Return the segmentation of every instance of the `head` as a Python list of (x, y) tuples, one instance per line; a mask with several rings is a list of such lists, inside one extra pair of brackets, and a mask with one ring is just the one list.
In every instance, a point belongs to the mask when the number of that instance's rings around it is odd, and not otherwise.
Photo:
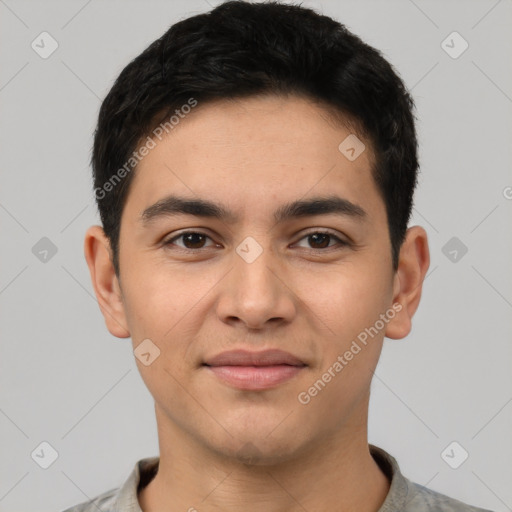
[[(153, 361), (147, 366), (138, 360), (140, 372), (155, 400), (160, 416), (204, 445), (223, 453), (242, 454), (242, 447), (257, 440), (261, 460), (295, 455), (350, 422), (364, 424), (372, 374), (379, 357), (384, 336), (401, 339), (409, 332), (429, 261), (425, 231), (418, 227), (408, 228), (418, 167), (413, 101), (396, 72), (381, 54), (334, 20), (299, 6), (227, 2), (207, 13), (179, 21), (124, 68), (101, 106), (92, 157), (95, 193), (103, 227), (91, 227), (86, 236), (85, 251), (98, 300), (111, 334), (132, 338), (134, 348), (149, 338)], [(265, 390), (241, 390), (218, 380), (206, 363), (221, 352), (239, 348), (251, 350), (280, 349), (295, 355), (304, 366), (287, 381)]]

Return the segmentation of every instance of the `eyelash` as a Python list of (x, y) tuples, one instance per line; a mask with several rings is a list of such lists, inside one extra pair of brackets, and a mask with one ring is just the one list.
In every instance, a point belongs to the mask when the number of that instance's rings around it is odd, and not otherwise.
[[(312, 235), (317, 234), (326, 235), (334, 239), (338, 242), (339, 248), (342, 248), (350, 245), (349, 242), (345, 241), (341, 239), (330, 231), (322, 230), (316, 230), (305, 234), (299, 241), (300, 241)], [(164, 246), (168, 246), (173, 245), (174, 241), (184, 237), (184, 236), (192, 234), (203, 236), (211, 240), (211, 237), (205, 233), (198, 231), (187, 231), (179, 234), (163, 242)], [(205, 249), (208, 249), (208, 247), (204, 248), (204, 247), (197, 249), (192, 249), (178, 246), (179, 250), (187, 252), (198, 252)], [(310, 251), (322, 251), (324, 252), (336, 246), (329, 246), (319, 249), (311, 248)]]

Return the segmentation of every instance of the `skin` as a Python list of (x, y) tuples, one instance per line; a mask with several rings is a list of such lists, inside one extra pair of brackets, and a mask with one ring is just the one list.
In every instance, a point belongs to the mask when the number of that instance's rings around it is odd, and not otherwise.
[[(370, 146), (352, 163), (337, 148), (351, 131), (330, 121), (322, 107), (304, 98), (267, 96), (199, 105), (139, 163), (122, 216), (120, 238), (120, 280), (114, 274), (109, 243), (100, 226), (91, 226), (86, 233), (84, 250), (98, 302), (110, 334), (120, 338), (131, 337), (134, 349), (149, 337), (161, 353), (148, 367), (136, 360), (141, 375), (154, 399), (160, 449), (160, 468), (155, 478), (138, 495), (143, 512), (196, 510), (211, 511), (287, 512), (333, 510), (376, 512), (389, 492), (389, 481), (369, 453), (367, 434), (370, 381), (380, 355), (384, 337), (399, 339), (408, 335), (430, 261), (426, 232), (419, 226), (410, 227), (401, 249), (398, 270), (393, 271), (385, 205), (372, 178)], [(269, 390), (245, 391), (226, 385), (201, 364), (207, 358), (234, 347), (255, 350), (279, 348), (297, 356), (308, 365), (291, 379)], [(139, 217), (146, 208), (170, 193), (216, 201), (239, 215), (235, 223), (189, 215), (167, 216), (144, 227)], [(334, 214), (295, 218), (276, 225), (272, 213), (285, 202), (334, 194), (349, 200), (367, 211), (364, 219)], [(373, 325), (395, 303), (402, 308), (306, 406), (297, 400), (299, 393), (307, 391), (350, 346), (360, 332)], [(236, 253), (237, 246), (250, 235), (264, 251), (250, 264)], [(340, 245), (336, 237), (315, 243), (308, 235), (325, 229), (351, 245)], [(190, 242), (181, 237), (166, 245), (162, 244), (187, 229), (208, 235)]]

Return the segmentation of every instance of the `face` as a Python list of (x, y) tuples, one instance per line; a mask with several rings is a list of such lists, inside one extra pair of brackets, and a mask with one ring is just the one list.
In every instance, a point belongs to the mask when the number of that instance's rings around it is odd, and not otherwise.
[[(397, 277), (393, 270), (385, 206), (370, 172), (371, 157), (369, 145), (354, 161), (347, 158), (338, 147), (352, 132), (329, 121), (320, 107), (302, 98), (261, 97), (199, 105), (139, 163), (123, 212), (120, 235), (120, 319), (127, 327), (135, 351), (144, 339), (147, 365), (136, 359), (139, 371), (155, 401), (160, 432), (168, 426), (214, 452), (241, 458), (256, 455), (261, 462), (294, 457), (330, 439), (366, 428), (369, 387), (380, 353), (384, 335), (398, 322), (400, 305), (393, 307), (397, 292)], [(212, 203), (208, 209), (198, 200)]]

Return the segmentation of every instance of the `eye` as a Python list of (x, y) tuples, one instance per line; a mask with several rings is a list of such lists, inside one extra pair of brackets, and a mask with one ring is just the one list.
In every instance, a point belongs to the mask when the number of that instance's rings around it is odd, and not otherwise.
[[(188, 250), (201, 249), (205, 247), (204, 242), (205, 244), (206, 239), (212, 239), (207, 235), (200, 232), (184, 232), (164, 242), (164, 245), (176, 245), (181, 248)], [(175, 244), (174, 241), (183, 239), (183, 245)]]
[[(209, 236), (201, 232), (187, 231), (173, 237), (164, 242), (164, 246), (175, 246), (185, 250), (195, 251), (206, 248), (218, 246)], [(299, 240), (306, 240), (309, 245), (306, 249), (317, 250), (327, 249), (337, 245), (341, 247), (347, 246), (350, 244), (332, 233), (327, 231), (315, 231), (307, 234)], [(214, 242), (209, 246), (205, 245), (207, 240)], [(174, 243), (179, 240), (183, 241), (182, 244)], [(338, 242), (334, 244), (331, 242)]]
[(343, 246), (349, 245), (347, 241), (342, 240), (337, 236), (330, 232), (326, 231), (316, 231), (308, 234), (301, 239), (302, 240), (307, 239), (307, 243), (314, 245), (306, 248), (313, 249), (323, 249), (333, 247), (333, 245), (329, 245), (333, 239), (338, 242), (338, 245)]

